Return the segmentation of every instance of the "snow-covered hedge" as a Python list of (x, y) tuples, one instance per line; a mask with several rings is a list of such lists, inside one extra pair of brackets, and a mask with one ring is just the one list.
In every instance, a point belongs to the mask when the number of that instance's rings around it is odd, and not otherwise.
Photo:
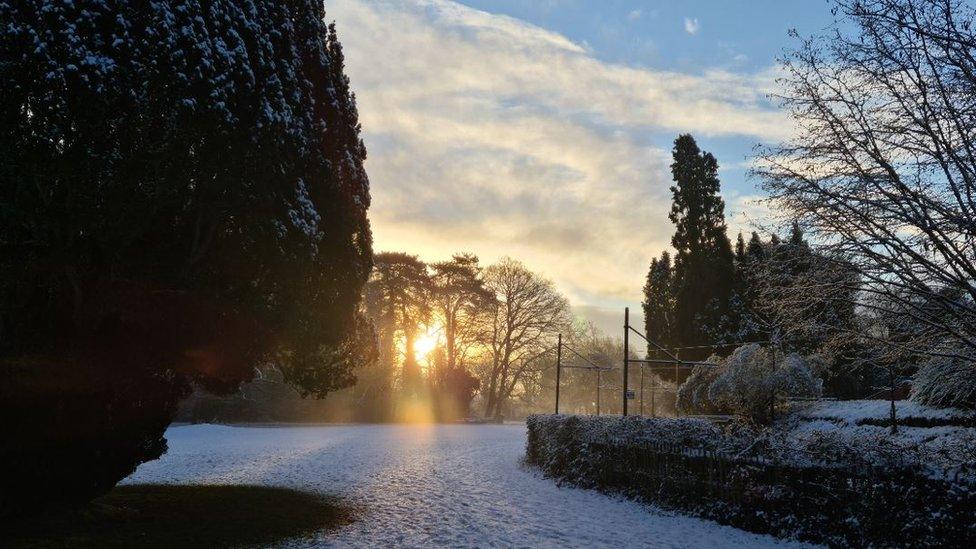
[(841, 546), (898, 545), (910, 540), (920, 545), (976, 545), (976, 524), (971, 518), (976, 510), (976, 481), (957, 470), (954, 476), (921, 474), (927, 454), (909, 451), (897, 441), (887, 441), (882, 437), (848, 437), (841, 431), (795, 431), (782, 426), (761, 431), (735, 424), (721, 427), (700, 419), (593, 417), (549, 415), (529, 417), (526, 462), (540, 468), (546, 475), (581, 486), (622, 493), (638, 499), (712, 519), (749, 530)]

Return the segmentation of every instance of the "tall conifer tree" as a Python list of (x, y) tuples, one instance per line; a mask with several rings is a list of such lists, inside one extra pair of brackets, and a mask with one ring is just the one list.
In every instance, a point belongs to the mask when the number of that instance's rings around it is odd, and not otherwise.
[[(645, 323), (645, 333), (649, 339), (662, 345), (668, 346), (673, 344), (672, 328), (674, 307), (673, 296), (672, 264), (670, 255), (666, 250), (662, 254), (660, 259), (656, 258), (652, 259), (645, 283), (643, 308)], [(652, 344), (647, 351), (652, 353), (655, 349)]]
[(674, 328), (675, 341), (683, 346), (711, 344), (723, 340), (737, 320), (730, 318), (731, 312), (729, 302), (734, 287), (734, 270), (732, 246), (728, 238), (724, 215), (724, 202), (719, 194), (718, 163), (711, 153), (701, 151), (692, 136), (685, 134), (676, 139), (673, 151), (672, 173), (675, 185), (671, 187), (673, 202), (670, 218), (677, 228), (671, 242), (676, 251), (674, 274), (675, 301)]

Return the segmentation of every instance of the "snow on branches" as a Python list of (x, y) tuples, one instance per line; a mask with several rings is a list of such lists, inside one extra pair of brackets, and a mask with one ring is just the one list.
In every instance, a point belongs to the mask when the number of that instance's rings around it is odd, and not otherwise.
[(822, 368), (822, 361), (817, 357), (802, 357), (796, 354), (782, 355), (769, 348), (754, 343), (738, 347), (727, 359), (721, 360), (714, 356), (710, 361), (716, 366), (700, 365), (695, 368), (687, 381), (679, 390), (678, 406), (687, 413), (708, 413), (729, 412), (757, 422), (771, 421), (776, 399), (780, 397), (815, 397), (821, 395), (822, 383), (816, 372)]

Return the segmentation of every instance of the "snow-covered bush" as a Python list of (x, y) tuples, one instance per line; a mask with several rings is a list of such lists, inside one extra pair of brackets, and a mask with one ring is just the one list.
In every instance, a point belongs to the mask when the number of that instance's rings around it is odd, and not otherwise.
[(757, 344), (750, 344), (738, 348), (723, 363), (721, 373), (709, 387), (708, 399), (716, 405), (748, 418), (758, 420), (768, 416), (771, 403), (774, 397), (776, 386), (776, 367), (772, 354)]
[(814, 372), (819, 365), (819, 359), (814, 357), (804, 358), (792, 353), (781, 358), (771, 350), (755, 343), (739, 347), (726, 359), (713, 367), (699, 366), (679, 391), (679, 408), (688, 413), (712, 413), (723, 411), (742, 416), (756, 422), (765, 422), (770, 418), (775, 399), (782, 396), (815, 397), (821, 394), (822, 382)]
[(823, 359), (816, 355), (805, 357), (795, 354), (791, 354), (786, 356), (774, 375), (777, 394), (795, 397), (819, 397), (822, 393), (822, 381), (817, 372), (825, 371), (826, 365)]
[(919, 369), (914, 378), (911, 394), (911, 399), (919, 403), (942, 408), (952, 407), (972, 410), (976, 408), (976, 363), (969, 359), (936, 357), (930, 360)]
[[(678, 409), (687, 414), (715, 414), (724, 412), (724, 410), (714, 405), (708, 397), (709, 389), (711, 385), (723, 371), (722, 367), (699, 365), (694, 367), (688, 378), (679, 388), (677, 396), (677, 403)], [(721, 364), (721, 358), (714, 356), (709, 358), (707, 362), (715, 364)]]

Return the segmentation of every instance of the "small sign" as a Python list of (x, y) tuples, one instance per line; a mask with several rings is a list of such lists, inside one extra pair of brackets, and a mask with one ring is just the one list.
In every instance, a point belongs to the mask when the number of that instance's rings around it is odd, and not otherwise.
[(626, 399), (631, 400), (635, 399), (635, 391), (633, 390), (627, 390), (625, 394), (626, 398)]

